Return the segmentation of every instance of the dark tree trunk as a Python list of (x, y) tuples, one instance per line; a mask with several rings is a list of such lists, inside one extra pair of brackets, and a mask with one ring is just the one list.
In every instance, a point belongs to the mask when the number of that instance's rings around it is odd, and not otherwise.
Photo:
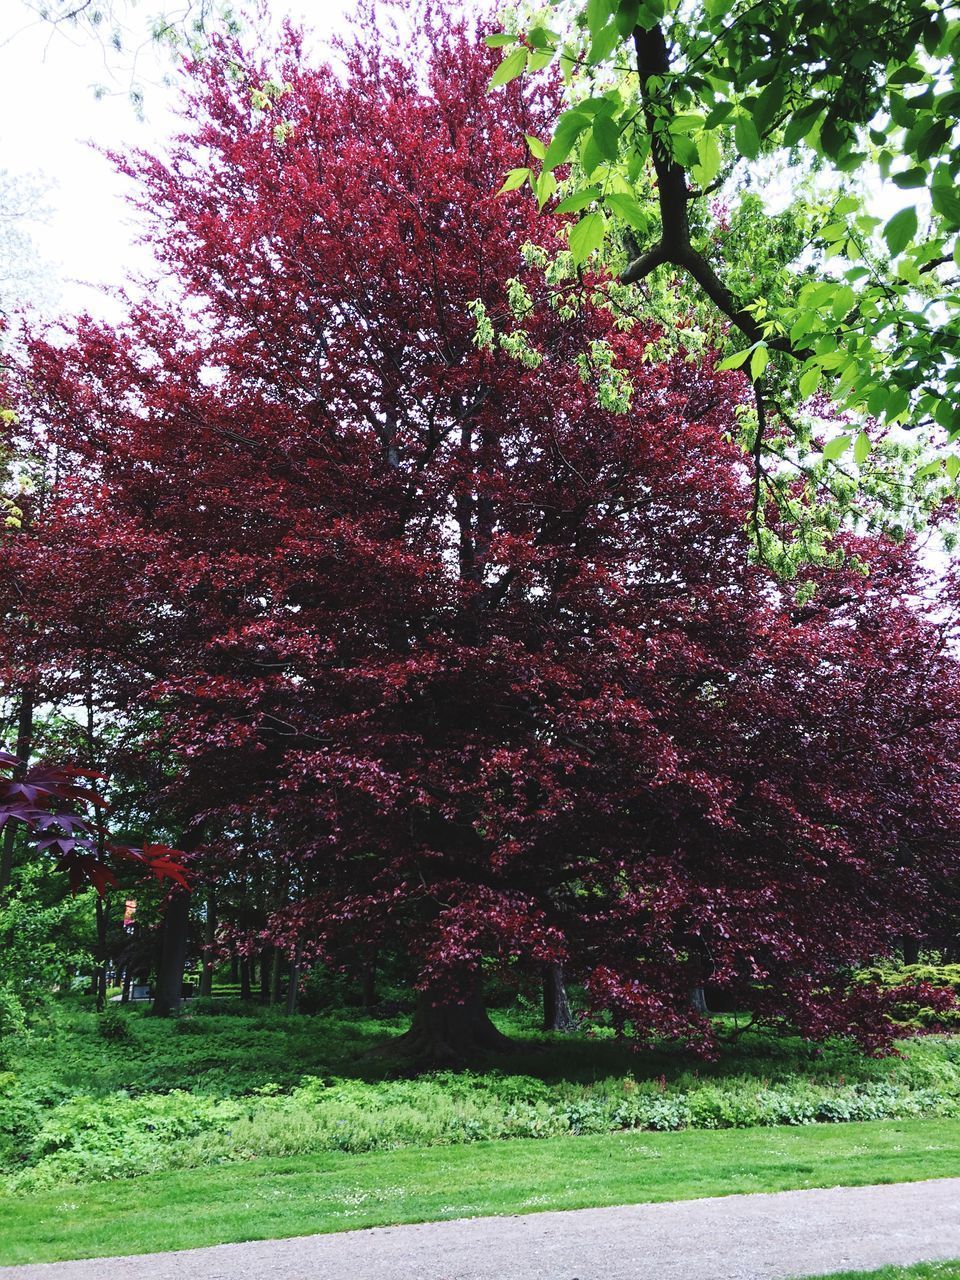
[(698, 984), (693, 986), (690, 991), (690, 1000), (691, 1006), (695, 1012), (703, 1016), (709, 1014), (704, 987)]
[(96, 949), (97, 967), (94, 973), (94, 987), (96, 999), (96, 1010), (101, 1013), (105, 1007), (107, 986), (107, 938), (108, 916), (107, 908), (102, 898), (97, 897), (95, 907), (97, 944)]
[(545, 1031), (567, 1032), (573, 1028), (575, 1024), (571, 1010), (565, 984), (562, 966), (557, 963), (551, 963), (544, 966), (542, 980), (543, 1002), (543, 1027)]
[(122, 980), (121, 1003), (126, 1004), (130, 1003), (131, 973), (128, 967), (124, 971)]
[(395, 1053), (423, 1066), (462, 1066), (483, 1058), (492, 1053), (507, 1053), (515, 1048), (514, 1043), (500, 1032), (490, 1019), (481, 996), (475, 994), (466, 998), (462, 1003), (435, 1003), (426, 995), (421, 995), (410, 1027), (406, 1033), (384, 1045), (385, 1051)]
[(248, 957), (242, 957), (239, 962), (240, 997), (242, 1001), (249, 1002), (253, 999), (251, 976), (251, 963)]
[(259, 999), (261, 1004), (265, 1005), (269, 1005), (270, 1001), (270, 973), (269, 952), (264, 949), (259, 958)]
[(235, 950), (231, 950), (230, 959), (230, 980), (231, 984), (238, 984), (240, 981), (239, 956)]
[(216, 939), (216, 907), (213, 895), (209, 894), (206, 901), (206, 914), (204, 930), (204, 951), (198, 992), (199, 996), (209, 998), (212, 994), (212, 984), (215, 962), (213, 951)]
[(289, 978), (286, 1001), (286, 1013), (291, 1016), (296, 1013), (299, 993), (300, 969), (300, 944), (297, 943), (290, 963)]
[(902, 950), (905, 965), (914, 965), (919, 963), (920, 953), (920, 942), (916, 937), (904, 936), (902, 940)]
[[(32, 751), (33, 737), (34, 691), (26, 686), (21, 692), (15, 753), (20, 763), (19, 773), (28, 762)], [(4, 890), (9, 884), (12, 874), (16, 835), (18, 824), (10, 821), (5, 826), (0, 847), (0, 891)]]
[(376, 955), (369, 955), (362, 960), (360, 971), (361, 995), (361, 1003), (363, 1008), (369, 1010), (375, 1005), (377, 1000), (376, 983)]
[(182, 990), (187, 952), (190, 894), (177, 888), (171, 895), (164, 918), (161, 955), (158, 971), (157, 984), (151, 1014), (158, 1016), (166, 1016), (180, 1011), (182, 1000)]
[(283, 955), (279, 947), (274, 947), (271, 959), (269, 985), (269, 1002), (272, 1007), (279, 1003), (283, 968)]

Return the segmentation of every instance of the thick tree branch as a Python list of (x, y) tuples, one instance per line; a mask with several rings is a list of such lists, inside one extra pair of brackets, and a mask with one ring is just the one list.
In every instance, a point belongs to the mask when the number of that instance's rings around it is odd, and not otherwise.
[[(661, 222), (661, 238), (654, 246), (634, 256), (620, 277), (623, 283), (637, 283), (662, 265), (672, 264), (687, 272), (719, 310), (753, 343), (765, 341), (769, 348), (802, 360), (812, 354), (807, 350), (796, 349), (786, 337), (769, 337), (747, 309), (727, 288), (703, 254), (693, 247), (690, 236), (688, 204), (693, 195), (688, 186), (686, 171), (670, 153), (667, 126), (672, 115), (672, 106), (656, 101), (665, 80), (671, 73), (669, 54), (662, 28), (658, 25), (649, 31), (635, 27), (634, 38), (644, 117), (651, 142), (651, 154), (656, 175)], [(655, 79), (657, 88), (653, 89), (650, 82)]]

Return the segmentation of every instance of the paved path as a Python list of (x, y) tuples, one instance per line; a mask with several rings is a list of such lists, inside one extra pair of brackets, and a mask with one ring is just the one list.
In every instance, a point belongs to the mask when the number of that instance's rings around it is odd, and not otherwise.
[(769, 1280), (938, 1259), (960, 1258), (960, 1178), (892, 1185), (743, 1195), (679, 1202), (452, 1221), (211, 1247), (183, 1252), (0, 1269), (0, 1280)]

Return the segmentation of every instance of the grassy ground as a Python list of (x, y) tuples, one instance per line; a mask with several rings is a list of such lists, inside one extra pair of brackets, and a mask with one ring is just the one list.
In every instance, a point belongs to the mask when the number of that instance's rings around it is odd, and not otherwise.
[(960, 1165), (960, 1121), (911, 1121), (716, 1132), (690, 1131), (671, 1134), (628, 1133), (409, 1149), (358, 1156), (337, 1153), (287, 1160), (269, 1159), (47, 1191), (16, 1197), (15, 1212), (0, 1213), (0, 1263), (9, 1264), (165, 1250), (407, 1222), (836, 1185), (860, 1185), (954, 1175)]
[(235, 1015), (192, 1014), (175, 1021), (151, 1020), (140, 1011), (99, 1020), (89, 1012), (60, 1008), (45, 1014), (30, 1034), (14, 1042), (6, 1073), (0, 1073), (0, 1193), (21, 1194), (66, 1185), (268, 1157), (294, 1157), (333, 1152), (363, 1153), (498, 1139), (550, 1138), (636, 1130), (717, 1129), (919, 1117), (960, 1118), (960, 1037), (927, 1037), (905, 1043), (902, 1056), (877, 1062), (840, 1043), (816, 1051), (798, 1041), (742, 1037), (713, 1064), (666, 1052), (637, 1055), (613, 1040), (539, 1036), (517, 1012), (500, 1018), (520, 1047), (487, 1071), (406, 1078), (374, 1047), (403, 1027), (403, 1018), (379, 1021), (343, 1013), (295, 1018), (238, 1009)]
[(868, 1272), (863, 1271), (836, 1273), (829, 1276), (811, 1277), (807, 1280), (960, 1280), (960, 1261), (922, 1263), (907, 1267), (888, 1267)]

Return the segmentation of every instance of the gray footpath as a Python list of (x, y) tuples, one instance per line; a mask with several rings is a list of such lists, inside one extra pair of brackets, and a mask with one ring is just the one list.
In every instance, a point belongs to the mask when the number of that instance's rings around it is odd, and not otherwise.
[(770, 1280), (941, 1259), (960, 1259), (960, 1178), (875, 1186), (743, 1195), (687, 1201), (440, 1222), (218, 1246), (172, 1253), (0, 1268), (0, 1280)]

